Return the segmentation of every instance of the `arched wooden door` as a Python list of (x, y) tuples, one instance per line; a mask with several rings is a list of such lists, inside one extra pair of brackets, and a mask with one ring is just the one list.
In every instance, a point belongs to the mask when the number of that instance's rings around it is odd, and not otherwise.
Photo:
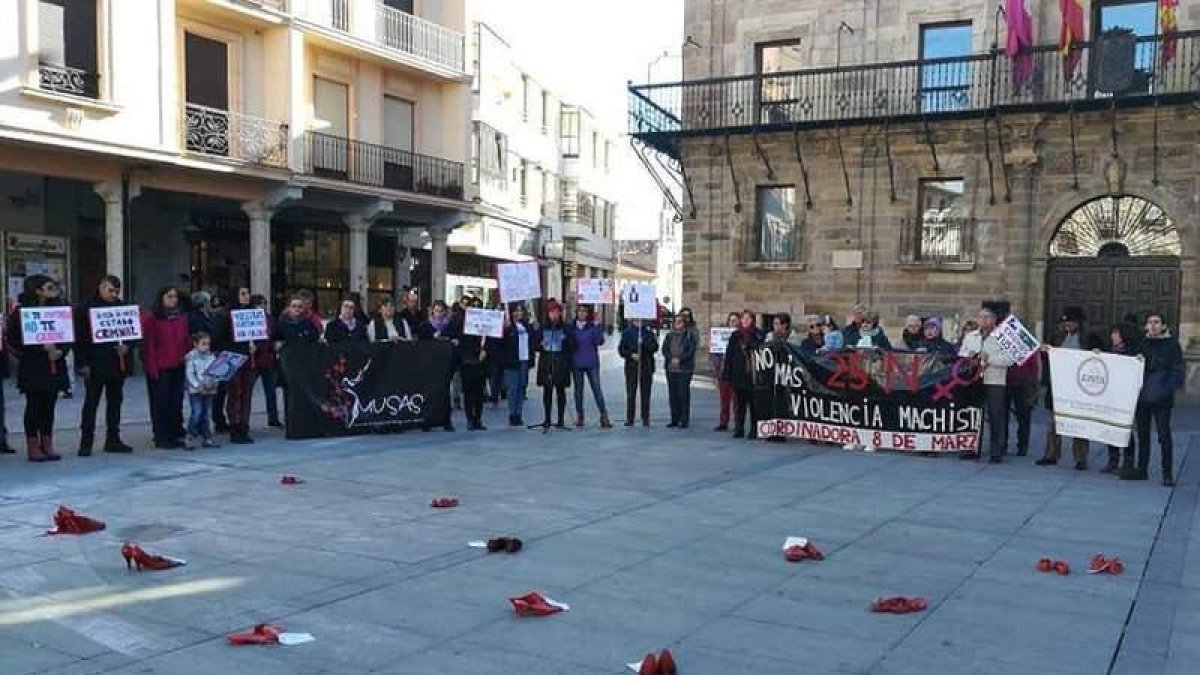
[(1049, 245), (1050, 260), (1047, 267), (1044, 304), (1047, 333), (1067, 306), (1083, 307), (1090, 325), (1100, 330), (1130, 314), (1136, 314), (1140, 322), (1151, 309), (1164, 313), (1169, 325), (1178, 325), (1181, 284), (1180, 264), (1181, 240), (1173, 220), (1157, 205), (1141, 197), (1127, 195), (1102, 197), (1081, 204), (1062, 221)]

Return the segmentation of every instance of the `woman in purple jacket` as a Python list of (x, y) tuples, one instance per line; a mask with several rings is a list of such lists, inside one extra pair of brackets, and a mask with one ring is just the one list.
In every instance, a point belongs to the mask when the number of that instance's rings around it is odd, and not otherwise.
[(572, 356), (574, 393), (576, 410), (576, 427), (584, 426), (584, 400), (583, 383), (586, 376), (600, 414), (600, 425), (603, 429), (612, 427), (607, 411), (600, 381), (598, 348), (604, 344), (605, 338), (603, 328), (595, 323), (593, 311), (590, 305), (579, 305), (576, 309), (576, 320), (569, 325), (568, 330), (572, 335), (575, 347)]

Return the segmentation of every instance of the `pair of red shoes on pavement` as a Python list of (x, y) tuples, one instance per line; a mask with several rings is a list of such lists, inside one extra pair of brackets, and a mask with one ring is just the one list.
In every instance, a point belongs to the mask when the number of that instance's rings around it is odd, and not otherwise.
[(657, 656), (652, 653), (648, 653), (643, 659), (637, 672), (640, 675), (677, 675), (677, 667), (671, 652), (667, 649), (663, 649)]
[(165, 570), (185, 565), (185, 561), (165, 556), (150, 554), (134, 543), (126, 542), (121, 549), (121, 554), (125, 561), (128, 569), (132, 569), (135, 564), (138, 571), (148, 570), (155, 571)]
[(879, 613), (906, 614), (908, 613), (924, 611), (928, 606), (927, 601), (921, 597), (906, 598), (906, 597), (899, 596), (888, 598), (880, 598), (874, 601), (870, 607), (871, 612)]
[(806, 542), (803, 546), (795, 545), (786, 548), (784, 552), (786, 560), (790, 562), (799, 562), (806, 560), (820, 561), (824, 559), (823, 553), (810, 542)]
[(1108, 558), (1101, 554), (1096, 554), (1092, 559), (1089, 568), (1089, 573), (1093, 574), (1102, 573), (1117, 575), (1121, 574), (1124, 570), (1124, 565), (1119, 557)]
[(1054, 572), (1062, 576), (1069, 575), (1070, 571), (1069, 565), (1065, 560), (1053, 561), (1049, 558), (1040, 558), (1037, 564), (1037, 571), (1044, 573)]
[(46, 534), (70, 534), (81, 535), (103, 530), (107, 527), (104, 522), (77, 514), (75, 511), (64, 506), (60, 506), (53, 517), (54, 527)]
[(460, 504), (458, 498), (448, 497), (439, 497), (431, 500), (431, 508), (451, 508), (456, 507)]

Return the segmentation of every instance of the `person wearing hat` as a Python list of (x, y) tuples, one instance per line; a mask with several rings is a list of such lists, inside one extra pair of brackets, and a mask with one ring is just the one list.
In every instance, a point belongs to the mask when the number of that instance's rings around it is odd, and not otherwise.
[(68, 368), (65, 359), (71, 344), (25, 344), (21, 319), (21, 309), (56, 306), (62, 305), (57, 284), (47, 276), (35, 274), (24, 278), (24, 291), (18, 299), (19, 305), (9, 314), (5, 337), (11, 354), (18, 359), (17, 388), (26, 398), (24, 417), (27, 457), (30, 462), (56, 461), (62, 459), (53, 448), (54, 418), (58, 395), (65, 386)]
[(920, 344), (924, 336), (924, 321), (917, 315), (910, 314), (905, 319), (901, 335), (901, 343), (898, 348), (908, 351), (917, 351)]
[(915, 345), (913, 351), (946, 356), (954, 356), (956, 351), (955, 347), (943, 337), (942, 319), (938, 316), (934, 315), (925, 320), (922, 325), (921, 339)]
[[(1102, 348), (1103, 344), (1099, 337), (1087, 332), (1085, 328), (1085, 315), (1081, 307), (1072, 306), (1066, 308), (1062, 314), (1058, 328), (1048, 341), (1048, 345), (1055, 348), (1093, 350)], [(1057, 465), (1061, 454), (1061, 437), (1057, 434), (1052, 416), (1047, 435), (1043, 457), (1034, 463), (1040, 466)], [(1075, 470), (1086, 471), (1090, 444), (1087, 439), (1076, 438), (1072, 440), (1072, 453), (1075, 460)], [(1048, 354), (1043, 354), (1043, 379), (1046, 388), (1045, 407), (1053, 414), (1052, 389)]]
[(572, 378), (572, 365), (571, 356), (574, 349), (574, 336), (568, 329), (563, 316), (563, 308), (556, 300), (550, 299), (545, 303), (546, 321), (536, 332), (534, 343), (535, 349), (539, 354), (537, 368), (537, 384), (543, 388), (543, 427), (549, 427), (551, 423), (552, 398), (557, 397), (557, 414), (555, 426), (562, 429), (565, 425), (566, 387), (570, 386)]

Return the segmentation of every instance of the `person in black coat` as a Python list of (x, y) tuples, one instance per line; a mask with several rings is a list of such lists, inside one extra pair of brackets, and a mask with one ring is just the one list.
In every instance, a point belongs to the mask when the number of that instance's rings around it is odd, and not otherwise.
[(358, 308), (352, 299), (346, 298), (341, 303), (339, 315), (330, 321), (325, 329), (324, 337), (328, 343), (347, 342), (368, 342), (367, 326), (358, 316)]
[(537, 384), (543, 388), (543, 427), (550, 427), (552, 397), (557, 396), (557, 421), (555, 426), (562, 429), (565, 425), (566, 388), (570, 386), (573, 374), (572, 355), (574, 348), (574, 334), (568, 328), (564, 320), (562, 306), (552, 298), (545, 303), (546, 323), (535, 332), (535, 349), (539, 354), (537, 372)]
[[(493, 341), (485, 337), (476, 335), (468, 335), (464, 333), (459, 339), (457, 348), (463, 391), (463, 407), (469, 431), (486, 430), (482, 420), (485, 383), (490, 373), (490, 351), (494, 351)], [(483, 303), (474, 297), (465, 301), (468, 307), (481, 308)]]
[(17, 388), (27, 397), (24, 415), (27, 456), (31, 462), (57, 461), (62, 458), (54, 451), (53, 438), (55, 410), (59, 393), (63, 391), (68, 377), (68, 370), (65, 358), (71, 347), (69, 343), (24, 345), (21, 317), (21, 308), (41, 308), (61, 305), (58, 285), (49, 277), (42, 275), (30, 275), (24, 279), (24, 290), (19, 299), (19, 307), (10, 314), (6, 330), (9, 349), (18, 360)]
[(509, 412), (509, 422), (511, 426), (523, 426), (523, 409), (528, 381), (528, 370), (534, 356), (534, 329), (525, 318), (525, 310), (522, 305), (514, 304), (506, 317), (503, 336), (498, 345), (498, 359), (503, 370), (503, 377)]
[[(458, 358), (457, 347), (462, 329), (461, 321), (450, 316), (448, 307), (445, 302), (439, 300), (434, 302), (428, 319), (421, 324), (417, 330), (418, 336), (421, 340), (430, 340), (450, 343), (455, 349), (448, 372), (448, 376), (451, 380), (458, 367)], [(448, 411), (446, 422), (443, 427), (445, 431), (451, 432), (455, 430), (452, 422), (453, 408), (448, 385), (445, 403)], [(429, 431), (427, 426), (424, 430)]]
[(1144, 376), (1136, 413), (1137, 437), (1137, 467), (1122, 472), (1121, 479), (1147, 480), (1150, 455), (1150, 425), (1153, 420), (1159, 442), (1162, 479), (1162, 486), (1174, 487), (1173, 466), (1173, 447), (1171, 417), (1177, 389), (1183, 385), (1186, 377), (1186, 365), (1179, 341), (1169, 331), (1161, 314), (1152, 311), (1147, 317), (1145, 338), (1140, 342), (1140, 353), (1144, 359)]
[(78, 310), (76, 317), (75, 370), (85, 381), (85, 398), (81, 414), (79, 456), (86, 457), (92, 454), (97, 413), (101, 395), (105, 396), (106, 440), (102, 450), (107, 453), (130, 453), (134, 449), (120, 439), (120, 425), (124, 383), (127, 376), (131, 344), (124, 342), (92, 343), (91, 308), (115, 307), (127, 304), (120, 298), (121, 280), (109, 274), (100, 280), (95, 295)]
[[(1113, 325), (1110, 329), (1107, 352), (1127, 356), (1140, 356), (1140, 347), (1136, 324), (1122, 322)], [(1133, 431), (1125, 448), (1120, 448), (1113, 446), (1108, 446), (1108, 461), (1106, 466), (1099, 473), (1116, 473), (1121, 470), (1134, 468), (1135, 450), (1136, 420)]]
[(630, 319), (622, 334), (618, 347), (618, 353), (624, 360), (624, 374), (626, 389), (626, 406), (627, 412), (625, 426), (633, 426), (635, 418), (635, 404), (638, 400), (640, 389), (640, 409), (643, 426), (650, 427), (650, 402), (656, 355), (659, 349), (659, 344), (654, 330), (641, 319)]
[[(0, 353), (0, 454), (15, 454), (16, 450), (11, 447), (8, 442), (8, 432), (4, 414), (5, 404), (4, 381), (8, 379), (10, 372), (9, 359), (7, 354)], [(6, 328), (9, 317), (3, 316)]]
[(743, 310), (738, 330), (731, 335), (726, 351), (724, 366), (724, 379), (732, 384), (736, 393), (736, 409), (734, 438), (747, 437), (745, 423), (748, 412), (751, 424), (748, 437), (752, 439), (757, 438), (757, 420), (753, 405), (755, 380), (753, 372), (753, 353), (762, 344), (765, 337), (755, 324), (755, 315), (748, 310)]

